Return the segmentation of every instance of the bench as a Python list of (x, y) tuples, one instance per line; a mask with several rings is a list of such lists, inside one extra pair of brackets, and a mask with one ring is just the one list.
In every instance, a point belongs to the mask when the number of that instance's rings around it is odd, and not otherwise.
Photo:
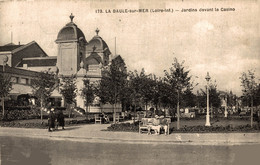
[(102, 124), (102, 117), (99, 116), (99, 114), (95, 114), (95, 124), (98, 123)]
[[(155, 118), (143, 118), (142, 118), (140, 123), (139, 121), (139, 132), (140, 134), (144, 132), (147, 132), (148, 134), (152, 131), (150, 130), (154, 130), (151, 128), (152, 124), (152, 120)], [(169, 118), (164, 118), (168, 121), (166, 121), (167, 125), (167, 134), (169, 135), (170, 128), (172, 128), (172, 126), (171, 119)]]

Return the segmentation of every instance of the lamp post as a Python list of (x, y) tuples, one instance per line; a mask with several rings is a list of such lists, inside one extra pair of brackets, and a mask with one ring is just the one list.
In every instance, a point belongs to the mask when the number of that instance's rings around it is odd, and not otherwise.
[[(6, 63), (7, 65), (8, 60), (8, 56), (4, 56), (2, 60), (3, 64), (3, 75), (4, 77), (5, 68)], [(5, 98), (3, 94), (2, 98), (1, 103), (2, 101), (2, 109), (3, 119), (5, 114), (4, 109), (4, 98)]]
[(206, 122), (205, 126), (211, 126), (210, 122), (209, 109), (209, 88), (208, 90), (209, 86), (209, 81), (211, 77), (210, 78), (208, 71), (207, 74), (205, 78), (207, 82), (207, 109)]

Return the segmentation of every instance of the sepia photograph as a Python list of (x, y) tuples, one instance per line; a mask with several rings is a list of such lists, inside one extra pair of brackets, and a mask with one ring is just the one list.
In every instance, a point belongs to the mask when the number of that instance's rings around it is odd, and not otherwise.
[(86, 165), (91, 164), (104, 165), (116, 164), (152, 165), (163, 164), (230, 165), (259, 164), (260, 142), (260, 22), (259, 18), (260, 4), (259, 0), (116, 0), (0, 0), (0, 165)]

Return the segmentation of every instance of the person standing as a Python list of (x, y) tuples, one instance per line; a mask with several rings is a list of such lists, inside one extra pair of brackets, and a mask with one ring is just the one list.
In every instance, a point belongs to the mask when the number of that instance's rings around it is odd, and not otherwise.
[(56, 118), (54, 112), (54, 108), (51, 108), (49, 115), (48, 122), (49, 127), (48, 130), (49, 132), (54, 131), (55, 127), (55, 120)]
[[(65, 127), (64, 129), (65, 123), (64, 115), (62, 111), (63, 110), (60, 110), (57, 117), (58, 126), (61, 126), (63, 130), (65, 129)], [(58, 127), (57, 128), (58, 130)]]

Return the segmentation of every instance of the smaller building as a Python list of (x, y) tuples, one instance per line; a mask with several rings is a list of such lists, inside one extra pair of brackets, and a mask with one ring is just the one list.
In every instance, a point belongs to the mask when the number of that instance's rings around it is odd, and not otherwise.
[[(8, 97), (5, 98), (5, 101), (9, 102), (11, 105), (11, 106), (16, 105), (23, 105), (25, 106), (29, 100), (21, 104), (19, 100), (19, 97), (27, 95), (29, 96), (33, 96), (33, 92), (31, 87), (31, 83), (33, 80), (39, 73), (39, 72), (22, 69), (10, 67), (11, 66), (5, 66), (4, 70), (6, 70), (3, 73), (3, 65), (0, 65), (0, 74), (7, 74), (11, 76), (12, 88), (12, 89), (9, 94)], [(59, 90), (54, 90), (50, 99), (51, 103), (52, 102), (53, 106), (54, 104), (59, 105), (63, 104), (62, 98), (58, 91)]]

